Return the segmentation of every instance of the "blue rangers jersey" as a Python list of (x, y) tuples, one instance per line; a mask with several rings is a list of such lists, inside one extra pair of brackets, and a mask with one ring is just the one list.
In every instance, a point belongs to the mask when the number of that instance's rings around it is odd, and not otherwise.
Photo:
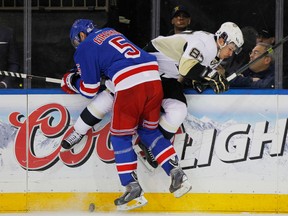
[(158, 64), (155, 56), (149, 54), (132, 43), (122, 34), (111, 28), (106, 28), (102, 29), (97, 29), (88, 35), (86, 39), (78, 46), (74, 55), (74, 60), (81, 78), (77, 80), (75, 86), (80, 93), (84, 96), (90, 98), (94, 97), (100, 88), (101, 77), (104, 76), (108, 77), (114, 85), (116, 91), (123, 90), (147, 81), (160, 80), (158, 69)]

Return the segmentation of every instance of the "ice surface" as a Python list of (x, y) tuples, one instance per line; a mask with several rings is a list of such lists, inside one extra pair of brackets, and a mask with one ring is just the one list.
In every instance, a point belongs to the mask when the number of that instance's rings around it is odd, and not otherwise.
[(198, 212), (192, 213), (165, 213), (161, 212), (155, 213), (149, 213), (127, 212), (81, 212), (75, 211), (77, 212), (32, 212), (24, 213), (26, 212), (16, 213), (0, 213), (0, 216), (53, 216), (93, 216), (91, 215), (100, 216), (122, 216), (126, 215), (133, 216), (182, 216), (288, 216), (288, 214), (282, 214), (272, 213), (268, 214), (264, 213), (245, 213), (247, 212), (239, 213), (196, 213)]

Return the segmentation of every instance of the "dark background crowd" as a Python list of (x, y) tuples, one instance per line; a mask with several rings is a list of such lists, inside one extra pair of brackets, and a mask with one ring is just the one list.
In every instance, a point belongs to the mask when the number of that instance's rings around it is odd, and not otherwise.
[[(31, 10), (25, 10), (25, 1), (11, 1), (5, 0), (0, 2), (0, 26), (10, 27), (13, 30), (19, 55), (19, 67), (18, 72), (23, 72), (46, 77), (50, 77), (61, 78), (66, 71), (73, 67), (73, 57), (74, 49), (71, 45), (69, 38), (69, 31), (72, 24), (75, 19), (80, 18), (92, 19), (99, 27), (110, 26), (122, 32), (136, 44), (142, 48), (153, 38), (153, 25), (155, 25), (155, 13), (153, 17), (153, 4), (159, 1), (160, 9), (159, 30), (156, 34), (165, 35), (172, 29), (171, 18), (171, 14), (172, 10), (175, 6), (180, 4), (185, 6), (189, 10), (191, 17), (191, 22), (189, 28), (193, 30), (204, 30), (210, 32), (215, 32), (223, 22), (230, 21), (237, 23), (240, 28), (250, 26), (259, 31), (266, 29), (275, 33), (276, 28), (276, 24), (279, 20), (276, 9), (276, 4), (282, 1), (274, 0), (268, 0), (264, 2), (260, 0), (235, 0), (231, 1), (227, 0), (195, 0), (191, 1), (161, 0), (116, 0), (112, 1), (98, 0), (88, 0), (84, 1), (62, 0), (51, 1), (47, 0), (40, 0), (38, 5), (37, 1), (31, 1)], [(14, 87), (51, 88), (58, 87), (57, 84), (47, 83), (40, 81), (32, 81), (28, 84), (19, 79)], [(283, 47), (283, 76), (280, 78), (284, 85), (280, 88), (288, 88), (288, 68), (287, 64), (288, 42)], [(283, 36), (288, 35), (288, 2), (283, 1), (284, 15)], [(108, 9), (104, 7), (108, 1)], [(52, 1), (55, 5), (48, 5)], [(9, 70), (4, 68), (0, 68), (0, 70)]]

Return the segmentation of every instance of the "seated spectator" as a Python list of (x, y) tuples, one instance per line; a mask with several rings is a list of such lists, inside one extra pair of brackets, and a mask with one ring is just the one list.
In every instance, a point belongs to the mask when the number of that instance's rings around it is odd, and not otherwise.
[(190, 14), (186, 8), (182, 5), (179, 5), (174, 8), (172, 12), (171, 24), (173, 25), (173, 29), (170, 30), (168, 34), (168, 35), (172, 35), (177, 34), (183, 31), (188, 30), (189, 30), (189, 26), (191, 22), (191, 18)]
[[(18, 52), (16, 48), (16, 44), (14, 36), (13, 31), (11, 28), (0, 26), (0, 33), (1, 31), (0, 38), (0, 70), (3, 71), (19, 72), (19, 68), (20, 68)], [(19, 78), (0, 76), (0, 88), (19, 88)]]
[(237, 71), (239, 68), (246, 64), (250, 61), (249, 54), (255, 46), (256, 44), (256, 38), (258, 37), (258, 33), (256, 29), (254, 27), (250, 26), (246, 26), (242, 28), (241, 29), (244, 39), (244, 43), (242, 47), (242, 51), (237, 55), (234, 54), (229, 58), (222, 61), (221, 65), (225, 70), (227, 72), (230, 74)]
[(267, 28), (269, 29), (262, 29), (259, 33), (258, 31), (258, 36), (256, 40), (257, 43), (261, 42), (273, 45), (275, 44), (275, 30), (271, 28)]
[[(232, 87), (236, 87), (259, 88), (274, 88), (275, 77), (274, 70), (274, 57), (273, 53), (264, 56), (250, 65), (249, 68), (240, 75), (230, 82), (230, 86)], [(272, 45), (270, 44), (260, 42), (256, 44), (256, 45), (250, 54), (250, 62), (254, 60), (268, 49), (272, 47)]]

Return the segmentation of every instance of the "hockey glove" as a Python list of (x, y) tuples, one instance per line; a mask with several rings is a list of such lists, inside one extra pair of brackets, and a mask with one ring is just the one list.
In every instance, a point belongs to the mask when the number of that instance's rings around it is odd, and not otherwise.
[(205, 80), (208, 81), (208, 85), (213, 89), (216, 94), (222, 93), (228, 90), (229, 88), (229, 83), (226, 79), (225, 77), (220, 74), (215, 70), (213, 70), (210, 74), (204, 77)]
[(68, 73), (65, 73), (62, 79), (61, 83), (61, 87), (63, 91), (69, 94), (72, 94), (79, 93), (75, 86), (76, 80), (81, 77), (80, 76), (78, 73), (70, 72), (66, 72)]
[(181, 82), (183, 86), (184, 89), (193, 89), (197, 91), (197, 93), (201, 93), (208, 87), (204, 85), (203, 85), (201, 81), (188, 79), (189, 78), (183, 78)]
[(208, 87), (204, 85), (199, 81), (196, 80), (192, 80), (192, 85), (193, 89), (194, 89), (198, 92), (196, 93), (201, 93), (199, 94), (203, 93), (203, 91)]

